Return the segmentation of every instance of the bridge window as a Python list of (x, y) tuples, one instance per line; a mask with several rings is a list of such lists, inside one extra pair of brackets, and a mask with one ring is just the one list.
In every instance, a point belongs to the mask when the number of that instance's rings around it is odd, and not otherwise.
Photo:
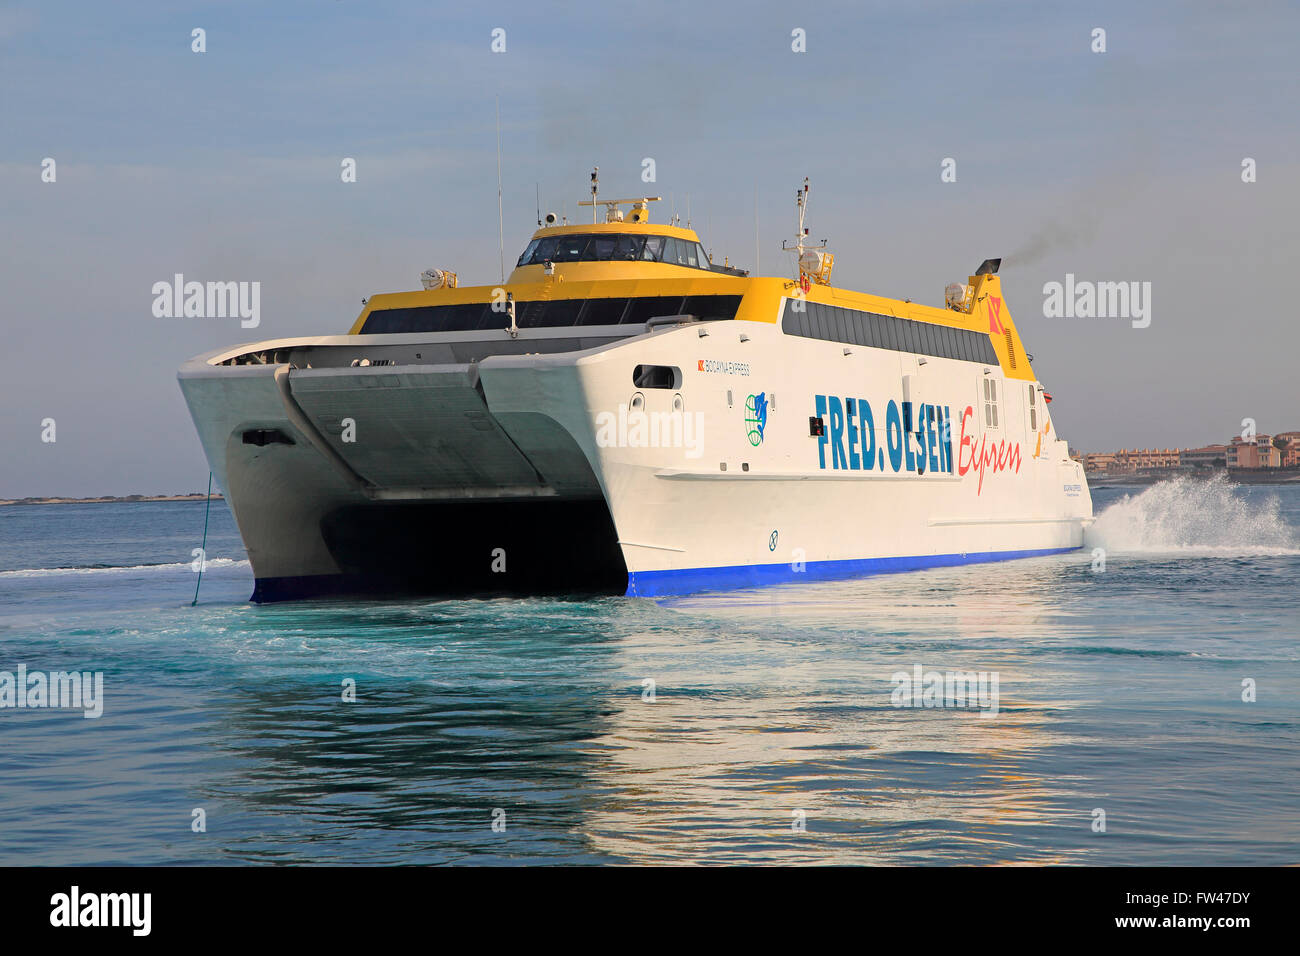
[(594, 257), (585, 254), (595, 237), (584, 235), (558, 236), (555, 252), (551, 259), (556, 262), (567, 262), (589, 260)]
[(619, 234), (616, 239), (616, 244), (613, 259), (621, 261), (634, 261), (640, 258), (645, 242), (645, 237), (623, 234)]
[(541, 237), (530, 241), (517, 261), (518, 266), (541, 264), (545, 262), (610, 261), (653, 261), (713, 271), (703, 245), (674, 237), (634, 235), (622, 233), (599, 233)]
[[(687, 250), (689, 244), (674, 237), (666, 237), (662, 261), (667, 264), (687, 265)], [(694, 265), (693, 261), (689, 264)]]
[(617, 242), (617, 237), (612, 235), (603, 235), (592, 238), (587, 258), (597, 261), (609, 261), (613, 256)]

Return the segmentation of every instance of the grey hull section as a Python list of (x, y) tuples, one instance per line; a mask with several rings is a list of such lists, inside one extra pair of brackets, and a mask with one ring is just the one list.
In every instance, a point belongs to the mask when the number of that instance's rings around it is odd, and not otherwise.
[[(524, 367), (504, 374), (507, 411), (495, 414), (480, 380), (479, 363), (296, 367), (287, 362), (220, 363), (206, 355), (181, 368), (180, 384), (211, 466), (236, 518), (257, 581), (254, 600), (264, 601), (341, 594), (625, 593), (628, 576), (601, 488), (586, 455), (567, 426), (548, 414), (548, 405), (581, 406), (574, 378), (553, 362), (541, 376)], [(283, 358), (288, 349), (262, 355)]]

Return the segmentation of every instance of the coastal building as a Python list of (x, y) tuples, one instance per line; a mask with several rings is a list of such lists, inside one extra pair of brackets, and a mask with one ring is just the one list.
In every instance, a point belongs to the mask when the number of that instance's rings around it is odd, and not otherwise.
[(1180, 449), (1123, 449), (1116, 455), (1116, 465), (1128, 471), (1177, 467), (1180, 463)]
[(1198, 469), (1219, 468), (1249, 469), (1300, 468), (1300, 431), (1287, 431), (1274, 436), (1259, 434), (1248, 440), (1235, 436), (1228, 444), (1212, 444), (1196, 448), (1176, 449), (1121, 449), (1116, 452), (1081, 452), (1072, 450), (1069, 456), (1082, 464), (1086, 473), (1120, 475), (1146, 471), (1182, 468)]
[(1116, 455), (1112, 452), (1093, 452), (1089, 453), (1082, 453), (1077, 459), (1082, 463), (1086, 472), (1103, 472), (1108, 471), (1115, 461)]
[(1193, 468), (1224, 467), (1226, 463), (1227, 446), (1222, 444), (1213, 444), (1197, 448), (1184, 449), (1180, 451), (1180, 465)]
[(1252, 469), (1281, 467), (1282, 457), (1278, 448), (1273, 445), (1272, 435), (1258, 434), (1251, 439), (1233, 438), (1226, 451), (1226, 463), (1229, 468)]
[(1300, 430), (1280, 433), (1274, 437), (1274, 443), (1278, 448), (1281, 459), (1281, 468), (1300, 468)]

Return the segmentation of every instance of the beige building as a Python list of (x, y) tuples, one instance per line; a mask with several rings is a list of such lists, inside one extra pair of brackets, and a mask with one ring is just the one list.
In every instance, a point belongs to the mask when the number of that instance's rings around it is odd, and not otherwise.
[(1108, 471), (1113, 464), (1116, 457), (1114, 453), (1093, 452), (1080, 454), (1078, 459), (1083, 465), (1086, 472), (1099, 472)]
[(1247, 469), (1276, 468), (1281, 466), (1282, 455), (1274, 445), (1270, 435), (1259, 434), (1248, 440), (1235, 436), (1227, 448), (1227, 467)]
[(1128, 470), (1139, 470), (1177, 467), (1180, 462), (1180, 450), (1167, 449), (1122, 449), (1116, 455), (1116, 464)]

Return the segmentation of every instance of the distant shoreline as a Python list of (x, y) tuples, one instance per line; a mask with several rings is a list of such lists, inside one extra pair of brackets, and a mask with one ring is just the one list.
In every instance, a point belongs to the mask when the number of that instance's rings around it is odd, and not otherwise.
[(1128, 474), (1110, 475), (1103, 473), (1093, 473), (1085, 475), (1090, 487), (1100, 487), (1130, 485), (1151, 485), (1161, 481), (1184, 477), (1208, 481), (1224, 474), (1232, 484), (1269, 484), (1284, 485), (1300, 483), (1300, 473), (1294, 470), (1234, 469), (1217, 468), (1193, 470), (1158, 470)]
[[(1283, 472), (1247, 469), (1227, 470), (1220, 468), (1194, 471), (1155, 471), (1122, 475), (1090, 474), (1086, 478), (1091, 487), (1148, 485), (1179, 477), (1191, 477), (1207, 481), (1226, 472), (1229, 481), (1236, 484), (1300, 484), (1300, 473), (1289, 469)], [(28, 497), (20, 499), (0, 499), (0, 506), (153, 502), (204, 501), (207, 496), (203, 493), (176, 495), (147, 495), (107, 496), (76, 498), (70, 497)], [(224, 500), (220, 492), (214, 491), (211, 497), (215, 500)]]
[[(151, 495), (105, 496), (85, 498), (57, 497), (29, 497), (21, 499), (0, 499), (0, 506), (19, 505), (121, 503), (138, 502), (189, 501), (204, 501), (207, 496), (203, 493), (180, 495)], [(222, 499), (222, 494), (213, 491), (212, 499)]]

